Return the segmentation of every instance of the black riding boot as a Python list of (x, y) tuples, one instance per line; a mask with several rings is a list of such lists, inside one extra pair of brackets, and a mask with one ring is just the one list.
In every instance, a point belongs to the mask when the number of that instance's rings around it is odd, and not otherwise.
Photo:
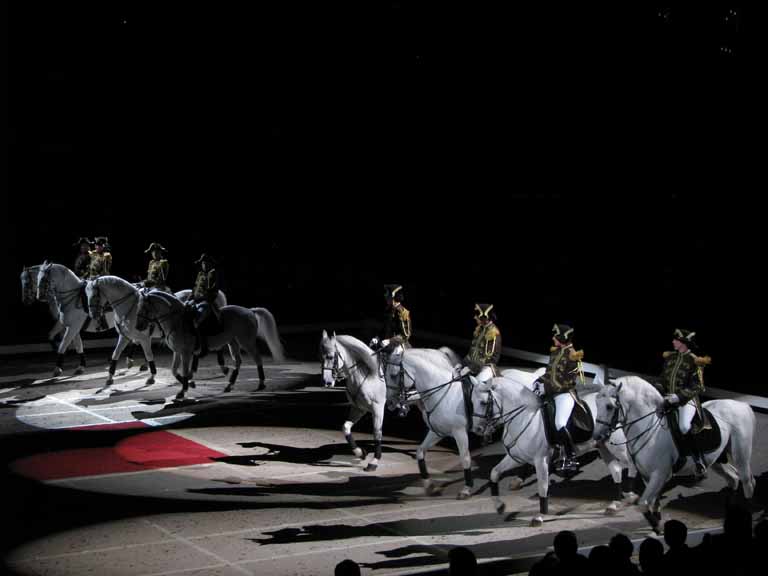
[(689, 441), (695, 465), (695, 475), (697, 479), (704, 479), (707, 475), (707, 470), (702, 451), (697, 444), (695, 436), (689, 433)]
[(575, 471), (579, 469), (579, 464), (575, 457), (575, 447), (569, 431), (565, 426), (560, 432), (560, 440), (562, 444), (562, 448), (564, 453), (560, 462), (558, 468), (564, 471)]

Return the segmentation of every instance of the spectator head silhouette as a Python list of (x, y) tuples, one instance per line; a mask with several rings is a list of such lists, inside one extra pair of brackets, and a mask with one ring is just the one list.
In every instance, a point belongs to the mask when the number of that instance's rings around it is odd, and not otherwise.
[(560, 532), (555, 536), (553, 544), (555, 553), (560, 560), (565, 560), (573, 558), (577, 555), (578, 545), (576, 535), (571, 531), (564, 530)]
[(646, 538), (641, 544), (639, 550), (639, 563), (642, 570), (643, 574), (649, 574), (660, 573), (662, 563), (664, 554), (664, 548), (662, 543), (658, 540), (654, 538)]
[(616, 534), (610, 539), (609, 546), (610, 549), (614, 554), (617, 559), (623, 562), (629, 561), (634, 551), (634, 547), (630, 539), (625, 534)]
[(687, 538), (687, 527), (683, 522), (672, 519), (664, 523), (664, 540), (670, 549), (679, 549), (685, 545)]
[(752, 540), (752, 517), (751, 513), (747, 508), (737, 505), (732, 505), (727, 509), (724, 524), (724, 533), (726, 537), (736, 542), (742, 542)]
[(469, 549), (465, 547), (454, 547), (449, 552), (449, 570), (451, 575), (466, 575), (471, 576), (476, 573), (477, 563), (474, 553)]
[(334, 575), (337, 576), (360, 576), (361, 572), (358, 564), (354, 561), (350, 559), (346, 559), (336, 564)]

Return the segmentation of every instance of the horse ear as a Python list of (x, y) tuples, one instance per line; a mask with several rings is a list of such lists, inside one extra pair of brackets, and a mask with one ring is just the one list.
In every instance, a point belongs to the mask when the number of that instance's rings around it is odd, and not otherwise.
[(336, 339), (336, 334), (334, 329), (333, 334), (333, 339)]
[(327, 340), (328, 339), (328, 335), (326, 330), (323, 330), (322, 333), (322, 338), (323, 340)]
[(620, 391), (623, 385), (623, 382), (619, 383), (619, 384), (617, 388), (617, 394)]

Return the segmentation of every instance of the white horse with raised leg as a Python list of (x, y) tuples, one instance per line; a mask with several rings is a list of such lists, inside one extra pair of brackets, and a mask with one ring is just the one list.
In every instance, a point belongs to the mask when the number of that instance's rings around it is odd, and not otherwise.
[[(646, 487), (638, 502), (652, 528), (658, 533), (661, 517), (659, 500), (664, 487), (673, 474), (673, 468), (678, 458), (679, 452), (669, 429), (670, 421), (662, 412), (663, 398), (653, 385), (638, 376), (624, 376), (611, 381), (599, 394), (597, 400), (598, 422), (595, 433), (604, 434), (613, 429), (622, 428), (629, 440), (627, 446)], [(731, 489), (736, 489), (740, 482), (746, 499), (752, 498), (755, 487), (755, 480), (752, 474), (751, 457), (756, 427), (756, 420), (751, 407), (743, 402), (728, 399), (707, 401), (702, 404), (716, 420), (721, 434), (720, 444), (714, 451), (704, 454), (704, 463), (725, 479)], [(681, 475), (693, 474), (695, 470), (693, 459), (689, 456), (684, 465), (677, 473)], [(724, 450), (727, 462), (720, 461)]]
[[(118, 332), (118, 341), (111, 357), (106, 385), (111, 385), (114, 380), (116, 365), (125, 347), (132, 341), (138, 342), (141, 346), (150, 369), (150, 375), (146, 382), (147, 386), (154, 383), (157, 371), (151, 345), (151, 335), (149, 329), (141, 330), (137, 328), (137, 312), (142, 296), (142, 292), (132, 284), (116, 276), (102, 276), (87, 282), (86, 287), (86, 292), (90, 316), (96, 318), (102, 314), (106, 305), (110, 304), (115, 316), (115, 326)], [(158, 339), (162, 334), (154, 334)]]
[[(504, 457), (492, 470), (490, 476), (491, 493), (496, 511), (503, 514), (506, 506), (500, 498), (498, 484), (501, 477), (507, 471), (525, 463), (533, 465), (536, 471), (539, 500), (539, 514), (532, 519), (533, 526), (541, 526), (548, 511), (549, 467), (553, 450), (546, 437), (541, 402), (538, 396), (531, 391), (532, 383), (544, 372), (543, 368), (533, 373), (511, 370), (503, 372), (509, 376), (518, 376), (520, 380), (507, 377), (497, 377), (475, 387), (473, 391), (473, 403), (477, 412), (483, 414), (483, 418), (475, 418), (476, 427), (473, 431), (479, 434), (488, 434), (488, 427), (503, 425), (502, 442), (506, 452)], [(578, 455), (597, 449), (607, 466), (615, 484), (617, 498), (605, 510), (605, 514), (615, 514), (623, 501), (632, 501), (637, 497), (630, 491), (625, 493), (622, 488), (622, 470), (627, 467), (630, 481), (636, 476), (636, 470), (626, 449), (622, 430), (616, 430), (610, 437), (611, 443), (602, 440), (591, 440), (575, 446)], [(597, 392), (582, 395), (580, 400), (589, 406), (593, 419), (596, 419), (597, 411), (596, 402)]]
[(387, 354), (384, 371), (389, 405), (401, 405), (403, 395), (418, 394), (418, 405), (428, 429), (427, 435), (417, 450), (416, 456), (426, 495), (431, 495), (437, 492), (426, 465), (425, 456), (427, 451), (445, 437), (450, 436), (454, 438), (458, 448), (460, 461), (464, 472), (465, 484), (457, 497), (463, 500), (471, 495), (473, 486), (468, 431), (472, 425), (472, 416), (467, 416), (465, 400), (459, 375), (445, 351), (439, 350), (414, 348), (406, 349), (399, 345)]
[[(63, 374), (63, 364), (64, 356), (70, 344), (74, 342), (80, 361), (79, 365), (74, 374), (81, 374), (86, 366), (85, 356), (82, 341), (79, 335), (89, 317), (87, 307), (83, 301), (83, 281), (64, 265), (46, 262), (38, 267), (37, 278), (37, 299), (53, 298), (58, 315), (59, 322), (64, 326), (65, 330), (57, 351), (57, 363), (53, 373), (54, 378)], [(115, 326), (115, 321), (113, 316), (110, 312), (106, 317), (107, 324), (110, 328)], [(101, 332), (95, 328), (97, 323), (90, 322), (85, 329), (86, 332)]]
[(384, 411), (387, 401), (387, 388), (379, 369), (379, 363), (373, 351), (361, 341), (351, 336), (333, 334), (330, 338), (324, 329), (321, 337), (320, 350), (322, 365), (322, 377), (325, 387), (332, 387), (341, 380), (346, 384), (346, 393), (350, 403), (349, 414), (342, 428), (345, 438), (355, 455), (363, 461), (366, 456), (365, 451), (357, 445), (352, 435), (352, 427), (367, 413), (372, 413), (375, 445), (375, 454), (364, 470), (375, 471), (382, 456), (381, 446)]

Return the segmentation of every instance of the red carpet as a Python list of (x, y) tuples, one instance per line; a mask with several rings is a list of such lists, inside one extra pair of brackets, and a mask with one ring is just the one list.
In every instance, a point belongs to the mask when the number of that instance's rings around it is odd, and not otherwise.
[(131, 437), (110, 448), (79, 449), (39, 454), (18, 460), (11, 465), (12, 470), (21, 475), (43, 481), (75, 477), (131, 472), (208, 463), (211, 459), (227, 455), (167, 431), (156, 431)]

